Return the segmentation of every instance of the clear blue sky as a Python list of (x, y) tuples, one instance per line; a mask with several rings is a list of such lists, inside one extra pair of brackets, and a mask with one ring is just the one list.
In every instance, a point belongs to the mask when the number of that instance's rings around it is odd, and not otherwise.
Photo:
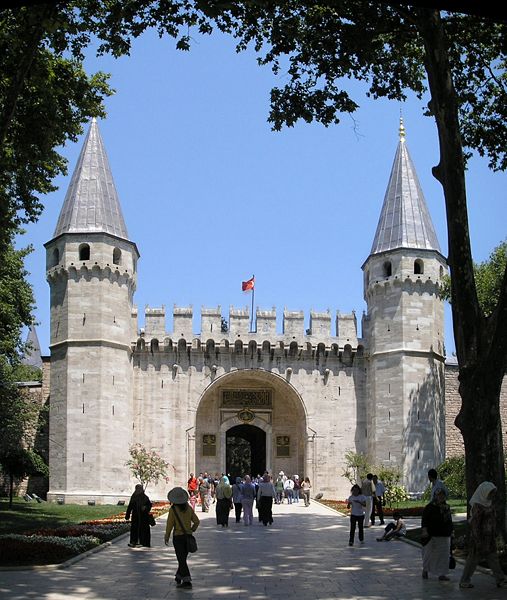
[[(255, 304), (262, 308), (277, 307), (279, 330), (283, 309), (304, 310), (308, 321), (310, 310), (356, 311), (359, 321), (364, 307), (361, 265), (369, 254), (398, 141), (399, 103), (367, 99), (360, 85), (350, 84), (361, 107), (353, 119), (345, 115), (340, 125), (326, 128), (318, 124), (301, 124), (278, 133), (271, 131), (267, 119), (270, 88), (284, 83), (284, 74), (274, 77), (269, 68), (256, 66), (254, 53), (235, 54), (233, 41), (220, 35), (196, 39), (189, 54), (176, 51), (173, 42), (148, 33), (134, 44), (131, 57), (88, 59), (87, 70), (111, 72), (116, 95), (107, 100), (107, 119), (99, 122), (131, 240), (137, 243), (141, 256), (135, 301), (142, 316), (145, 307), (167, 306), (167, 330), (172, 331), (172, 305), (194, 306), (194, 332), (200, 330), (199, 308), (220, 305), (227, 319), (230, 304), (239, 307), (250, 305), (250, 295), (241, 292), (241, 281), (256, 275)], [(507, 235), (507, 175), (490, 173), (484, 160), (471, 160), (467, 179), (473, 259), (483, 261)], [(39, 222), (29, 226), (20, 243), (34, 245), (34, 252), (25, 262), (36, 294), (38, 330), (43, 354), (49, 353), (49, 288), (45, 280), (45, 251), (42, 244), (52, 238), (58, 215), (84, 138), (63, 150), (69, 161), (69, 176), (56, 181), (60, 190), (44, 199), (46, 208)], [(408, 142), (444, 255), (447, 251), (445, 211), (441, 187), (431, 174), (431, 167), (439, 161), (435, 121), (423, 116), (424, 103), (412, 97), (402, 107)], [(448, 310), (446, 344), (448, 355), (454, 348)]]

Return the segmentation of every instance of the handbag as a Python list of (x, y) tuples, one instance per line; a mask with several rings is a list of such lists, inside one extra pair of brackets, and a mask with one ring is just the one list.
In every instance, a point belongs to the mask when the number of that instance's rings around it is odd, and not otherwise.
[(187, 533), (178, 514), (177, 510), (173, 506), (173, 511), (181, 529), (185, 532), (186, 537), (187, 551), (190, 553), (195, 553), (198, 549), (197, 545), (197, 541), (192, 533)]

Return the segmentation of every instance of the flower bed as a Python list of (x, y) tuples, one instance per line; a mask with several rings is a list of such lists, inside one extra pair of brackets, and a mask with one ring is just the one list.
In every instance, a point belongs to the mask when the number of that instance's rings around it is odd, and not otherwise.
[[(0, 535), (0, 564), (9, 566), (18, 565), (30, 565), (53, 564), (62, 562), (123, 534), (130, 530), (130, 523), (125, 521), (125, 511), (116, 515), (99, 519), (53, 528), (40, 528), (35, 530), (27, 531), (22, 534), (8, 534)], [(170, 505), (166, 502), (153, 502), (151, 513), (156, 518), (168, 511)]]
[(90, 536), (70, 537), (66, 538), (57, 536), (37, 535), (4, 534), (0, 536), (0, 563), (6, 565), (50, 564), (63, 562), (71, 557), (84, 552), (100, 545), (101, 541), (97, 537)]

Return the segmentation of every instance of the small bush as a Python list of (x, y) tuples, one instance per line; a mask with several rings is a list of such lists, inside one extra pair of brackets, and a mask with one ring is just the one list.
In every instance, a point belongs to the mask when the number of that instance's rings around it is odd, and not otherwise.
[(22, 564), (48, 564), (61, 562), (71, 557), (100, 545), (100, 539), (91, 536), (71, 537), (67, 538), (43, 536), (38, 535), (28, 536), (17, 534), (0, 535), (0, 563), (5, 564), (13, 563)]
[[(466, 499), (465, 466), (465, 456), (455, 456), (447, 459), (436, 468), (439, 477), (445, 484), (449, 492), (449, 499)], [(431, 485), (428, 485), (424, 492), (423, 497), (424, 500), (429, 501), (431, 497)]]

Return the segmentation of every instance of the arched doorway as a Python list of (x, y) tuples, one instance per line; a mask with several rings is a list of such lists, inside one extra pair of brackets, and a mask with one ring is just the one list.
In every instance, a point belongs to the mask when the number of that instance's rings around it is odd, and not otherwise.
[(195, 435), (189, 435), (189, 471), (206, 472), (214, 474), (229, 473), (233, 476), (242, 475), (248, 472), (254, 476), (267, 470), (271, 473), (283, 472), (294, 474), (308, 473), (312, 478), (315, 459), (311, 435), (308, 434), (306, 410), (301, 396), (285, 377), (261, 369), (239, 369), (215, 378), (202, 394), (196, 408)]
[(266, 469), (266, 435), (264, 431), (258, 427), (247, 424), (242, 424), (230, 428), (226, 433), (226, 471), (231, 477), (233, 482), (237, 476), (243, 477), (246, 473), (254, 476), (258, 474), (263, 474)]

